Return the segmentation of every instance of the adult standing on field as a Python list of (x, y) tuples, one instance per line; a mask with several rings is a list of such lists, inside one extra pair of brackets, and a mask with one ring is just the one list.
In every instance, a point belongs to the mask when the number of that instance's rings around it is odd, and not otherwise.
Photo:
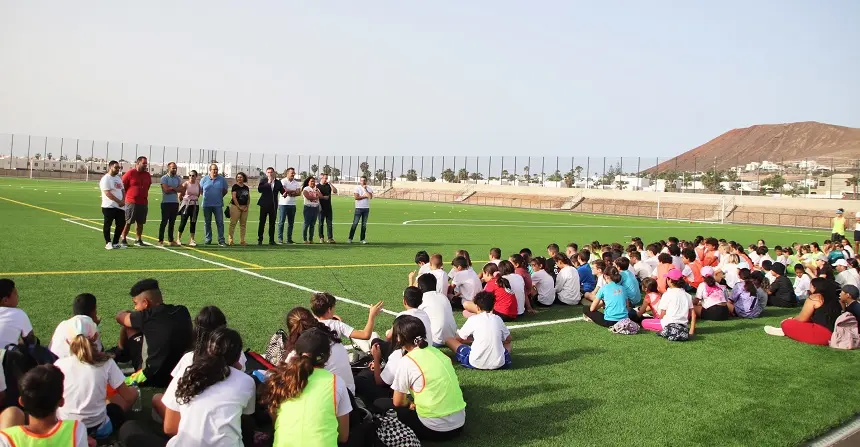
[(324, 243), (323, 223), (326, 222), (326, 227), (328, 235), (328, 243), (335, 243), (333, 236), (333, 225), (332, 221), (333, 213), (331, 197), (338, 192), (336, 187), (328, 181), (328, 174), (322, 173), (317, 187), (321, 194), (319, 198), (320, 207), (319, 222), (319, 233), (320, 243)]
[[(114, 160), (109, 162), (108, 172), (102, 178), (99, 183), (102, 192), (101, 205), (103, 217), (103, 232), (107, 250), (123, 247), (120, 244), (120, 240), (125, 224), (125, 216), (124, 189), (122, 179), (119, 174), (120, 170), (120, 164)], [(111, 239), (111, 225), (115, 226), (115, 231)]]
[(302, 186), (295, 178), (295, 168), (289, 167), (286, 172), (286, 177), (280, 181), (284, 189), (278, 199), (278, 209), (279, 211), (277, 232), (278, 234), (278, 243), (283, 245), (284, 222), (286, 218), (287, 224), (287, 243), (294, 244), (293, 237), (296, 209), (296, 199), (301, 193)]
[(218, 242), (219, 246), (226, 247), (226, 241), (224, 235), (224, 218), (223, 209), (224, 205), (223, 198), (228, 192), (228, 188), (226, 180), (223, 176), (219, 175), (219, 169), (216, 163), (211, 163), (209, 169), (209, 174), (201, 180), (201, 185), (203, 201), (202, 207), (204, 214), (204, 240), (205, 244), (211, 244), (212, 240), (212, 231), (211, 222), (214, 213), (218, 235)]
[(135, 168), (125, 173), (122, 177), (123, 186), (126, 192), (125, 201), (126, 205), (125, 216), (126, 223), (123, 232), (121, 246), (127, 247), (127, 236), (133, 223), (136, 225), (136, 240), (135, 245), (142, 247), (146, 245), (143, 241), (143, 227), (146, 222), (148, 211), (148, 195), (149, 189), (152, 183), (152, 178), (148, 168), (148, 160), (145, 156), (141, 156), (136, 159)]
[(352, 243), (353, 238), (360, 219), (361, 225), (360, 240), (362, 244), (366, 244), (366, 225), (369, 214), (369, 202), (373, 197), (373, 191), (371, 187), (367, 185), (367, 177), (363, 175), (360, 179), (360, 184), (354, 190), (355, 207), (354, 214), (354, 219), (349, 234), (348, 243)]
[(177, 166), (175, 162), (170, 162), (168, 165), (168, 173), (161, 177), (160, 185), (162, 190), (161, 212), (162, 216), (159, 231), (159, 236), (158, 245), (163, 247), (165, 228), (168, 232), (168, 240), (170, 246), (176, 246), (180, 245), (174, 240), (174, 228), (179, 208), (179, 194), (181, 191), (182, 178), (177, 175)]
[(266, 169), (266, 177), (262, 178), (258, 186), (258, 191), (260, 195), (257, 203), (260, 208), (260, 213), (258, 231), (258, 245), (262, 245), (265, 226), (268, 220), (268, 236), (269, 245), (275, 245), (275, 222), (278, 209), (278, 202), (284, 191), (284, 188), (280, 180), (276, 178), (275, 171), (271, 166)]
[(831, 240), (837, 243), (841, 242), (845, 235), (846, 229), (846, 220), (844, 216), (844, 208), (840, 208), (836, 210), (836, 214), (832, 221), (832, 231)]

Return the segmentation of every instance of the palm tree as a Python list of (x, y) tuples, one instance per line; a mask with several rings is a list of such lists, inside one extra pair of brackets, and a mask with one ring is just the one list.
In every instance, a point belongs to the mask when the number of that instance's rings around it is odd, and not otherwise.
[(314, 164), (311, 167), (311, 172), (315, 174), (317, 173), (319, 168), (318, 165)]

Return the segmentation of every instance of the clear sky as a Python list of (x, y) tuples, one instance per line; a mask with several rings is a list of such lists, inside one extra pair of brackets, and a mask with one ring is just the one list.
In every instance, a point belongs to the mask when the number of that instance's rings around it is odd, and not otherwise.
[(547, 1), (362, 1), (148, 2), (82, 1), (47, 2), (3, 0), (0, 4), (0, 132), (276, 153), (402, 155), (447, 155), (674, 156), (733, 128), (757, 124), (813, 120), (860, 128), (860, 1)]

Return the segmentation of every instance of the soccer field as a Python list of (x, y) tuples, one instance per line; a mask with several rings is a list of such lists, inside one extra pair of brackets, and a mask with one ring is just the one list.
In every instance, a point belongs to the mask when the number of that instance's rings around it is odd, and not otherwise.
[[(671, 236), (690, 239), (700, 234), (749, 244), (763, 237), (769, 246), (827, 239), (823, 231), (662, 221), (649, 219), (374, 199), (368, 226), (368, 245), (345, 244), (351, 219), (352, 199), (336, 198), (334, 216), (336, 245), (256, 246), (257, 207), (251, 206), (247, 247), (206, 246), (173, 248), (150, 247), (105, 251), (102, 235), (97, 183), (0, 178), (1, 277), (13, 278), (20, 292), (20, 307), (30, 315), (37, 336), (46, 344), (57, 323), (70, 316), (72, 297), (87, 291), (98, 296), (104, 345), (112, 347), (119, 333), (113, 315), (132, 306), (128, 290), (137, 279), (158, 278), (167, 302), (186, 304), (193, 316), (203, 305), (218, 304), (249, 348), (260, 351), (292, 307), (308, 305), (310, 290), (326, 290), (341, 298), (335, 312), (355, 327), (365, 323), (368, 303), (384, 300), (386, 312), (378, 318), (376, 330), (382, 334), (402, 307), (401, 298), (416, 250), (442, 254), (447, 267), (456, 249), (467, 249), (479, 270), (491, 247), (500, 247), (505, 257), (525, 247), (542, 256), (548, 243), (626, 242), (638, 235), (647, 243)], [(503, 371), (475, 371), (456, 367), (468, 406), (465, 435), (451, 445), (510, 446), (537, 445), (634, 445), (649, 446), (726, 445), (787, 446), (799, 444), (860, 413), (860, 353), (804, 345), (785, 338), (766, 336), (761, 327), (795, 315), (797, 310), (767, 308), (762, 319), (699, 323), (690, 343), (670, 343), (649, 332), (622, 337), (581, 319), (581, 307), (554, 307), (511, 324), (514, 368)], [(160, 190), (152, 188), (146, 241), (153, 244), (158, 231)], [(298, 212), (295, 238), (300, 241), (301, 216)], [(202, 212), (196, 240), (203, 240)]]

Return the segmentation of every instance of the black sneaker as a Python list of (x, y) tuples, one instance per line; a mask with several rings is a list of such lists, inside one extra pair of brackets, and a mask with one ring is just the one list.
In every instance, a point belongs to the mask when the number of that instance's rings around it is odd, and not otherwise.
[(263, 241), (262, 240), (258, 240), (258, 244), (256, 245), (261, 246), (263, 245)]
[(292, 240), (289, 240), (285, 243), (290, 244), (295, 244), (296, 242)]
[(148, 245), (141, 240), (137, 240), (134, 244), (136, 246), (140, 247), (144, 247)]

